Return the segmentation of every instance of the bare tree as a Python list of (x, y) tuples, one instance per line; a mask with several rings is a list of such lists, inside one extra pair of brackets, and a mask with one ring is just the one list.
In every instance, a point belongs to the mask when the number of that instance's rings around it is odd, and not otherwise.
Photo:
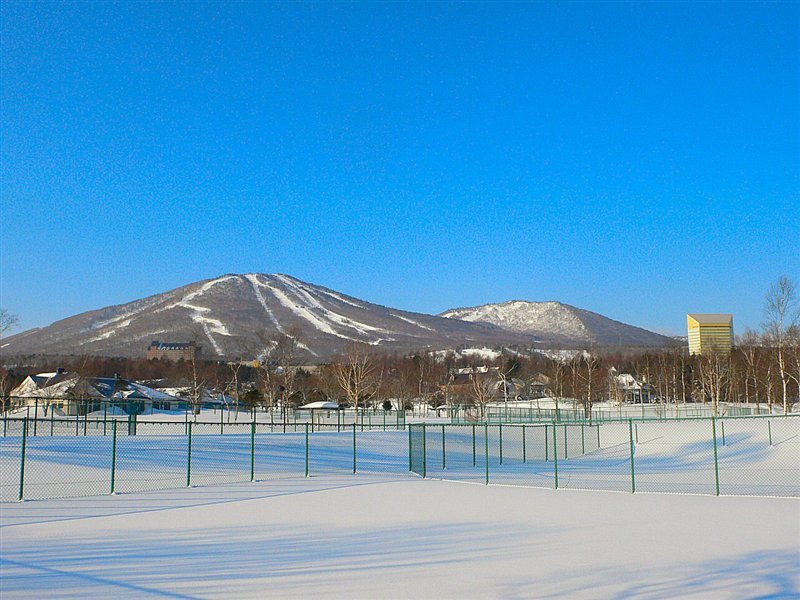
[(479, 406), (481, 419), (485, 417), (485, 407), (487, 403), (494, 399), (497, 391), (496, 383), (491, 376), (480, 377), (482, 374), (477, 372), (473, 369), (470, 382), (470, 392), (475, 404)]
[(789, 369), (789, 375), (794, 381), (798, 392), (797, 396), (800, 400), (800, 325), (794, 324), (786, 330), (786, 338), (788, 354), (787, 362), (792, 365)]
[[(745, 402), (749, 404), (753, 400), (757, 405), (759, 402), (759, 373), (762, 356), (760, 339), (757, 333), (750, 329), (746, 329), (739, 339), (737, 345), (738, 350), (745, 367), (744, 388)], [(753, 394), (751, 398), (751, 386), (753, 391)]]
[(556, 415), (558, 415), (559, 405), (559, 401), (564, 395), (564, 382), (567, 369), (567, 366), (561, 356), (557, 356), (549, 361), (549, 370), (552, 380), (552, 389), (554, 396), (555, 407)]
[(418, 392), (419, 386), (419, 381), (413, 358), (403, 358), (396, 362), (396, 366), (392, 371), (392, 378), (390, 382), (390, 388), (392, 395), (398, 400), (398, 409), (403, 410), (411, 404), (411, 398)]
[(265, 402), (271, 409), (279, 405), (282, 409), (283, 421), (287, 422), (288, 414), (286, 409), (289, 403), (289, 399), (295, 392), (295, 385), (299, 362), (301, 345), (298, 340), (299, 332), (296, 328), (284, 333), (268, 336), (262, 336), (260, 344), (261, 348), (258, 358), (258, 377), (262, 386)]
[[(11, 314), (6, 308), (0, 308), (0, 352), (2, 352), (2, 339), (5, 333), (17, 326), (19, 320), (17, 315)], [(8, 373), (0, 360), (0, 397), (3, 403), (3, 411), (6, 411), (6, 395), (9, 390), (7, 388), (9, 384)]]
[(17, 315), (11, 314), (8, 310), (4, 308), (0, 308), (0, 341), (6, 332), (17, 326), (19, 319)]
[(730, 358), (727, 354), (718, 352), (713, 349), (697, 357), (699, 369), (699, 382), (704, 401), (710, 399), (712, 403), (712, 408), (715, 415), (719, 415), (719, 403), (727, 398), (728, 386), (730, 379), (730, 371), (729, 364)]
[(764, 328), (775, 347), (775, 355), (778, 373), (781, 383), (784, 413), (789, 413), (788, 396), (788, 376), (786, 360), (786, 329), (795, 324), (797, 317), (796, 305), (797, 301), (795, 284), (787, 277), (782, 275), (776, 283), (772, 285), (766, 295)]
[(360, 343), (350, 343), (347, 348), (345, 355), (332, 362), (332, 366), (337, 382), (348, 402), (356, 409), (356, 424), (359, 418), (358, 407), (360, 401), (364, 406), (379, 391), (382, 381), (383, 373), (378, 364), (370, 354), (368, 345)]
[(579, 378), (584, 383), (584, 387), (586, 394), (584, 401), (584, 408), (585, 414), (591, 425), (592, 413), (592, 409), (594, 394), (594, 388), (593, 384), (600, 366), (600, 358), (594, 353), (585, 351), (580, 354), (580, 359), (583, 364), (583, 368), (579, 372)]
[(207, 380), (203, 375), (198, 367), (198, 361), (196, 353), (192, 353), (188, 362), (188, 371), (190, 387), (189, 392), (189, 398), (192, 409), (193, 417), (195, 421), (202, 407), (202, 399)]

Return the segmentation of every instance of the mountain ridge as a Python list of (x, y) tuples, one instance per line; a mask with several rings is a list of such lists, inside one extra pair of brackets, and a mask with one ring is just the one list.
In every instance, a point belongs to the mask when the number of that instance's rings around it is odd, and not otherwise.
[(663, 346), (673, 343), (670, 338), (642, 328), (627, 324), (581, 308), (557, 301), (536, 302), (523, 300), (511, 300), (506, 302), (485, 304), (472, 307), (464, 307), (449, 309), (438, 315), (443, 317), (469, 321), (490, 323), (514, 332), (530, 335), (536, 338), (565, 339), (572, 343), (581, 342), (585, 344), (601, 346)]
[[(507, 346), (528, 347), (539, 344), (580, 345), (586, 336), (577, 335), (575, 328), (552, 331), (542, 328), (533, 333), (471, 318), (463, 320), (407, 311), (372, 303), (280, 273), (227, 273), (218, 277), (202, 280), (128, 302), (85, 312), (56, 321), (48, 326), (29, 330), (4, 338), (2, 347), (4, 354), (87, 354), (130, 357), (143, 356), (150, 341), (196, 341), (203, 346), (204, 357), (256, 356), (275, 335), (287, 335), (296, 339), (305, 361), (324, 362), (345, 351), (348, 344), (358, 342), (370, 345), (377, 351), (400, 352), (437, 350), (474, 346)], [(665, 343), (653, 338), (658, 346)]]

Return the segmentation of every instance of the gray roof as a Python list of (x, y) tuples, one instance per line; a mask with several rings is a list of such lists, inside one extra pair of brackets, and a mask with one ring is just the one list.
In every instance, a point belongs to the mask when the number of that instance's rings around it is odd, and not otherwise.
[(709, 324), (730, 323), (734, 315), (726, 313), (691, 313), (687, 315), (701, 324)]

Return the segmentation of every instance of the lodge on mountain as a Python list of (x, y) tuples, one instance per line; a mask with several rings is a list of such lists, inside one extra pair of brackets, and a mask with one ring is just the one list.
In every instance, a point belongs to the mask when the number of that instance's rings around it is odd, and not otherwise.
[(708, 314), (695, 314), (687, 314), (687, 319), (689, 350), (691, 355), (702, 355), (714, 352), (727, 355), (731, 353), (734, 339), (733, 332), (733, 315), (720, 313)]
[(182, 360), (190, 361), (199, 358), (201, 347), (196, 345), (195, 341), (187, 342), (162, 342), (157, 340), (153, 340), (148, 348), (146, 356), (147, 360), (162, 359), (166, 359), (175, 361)]

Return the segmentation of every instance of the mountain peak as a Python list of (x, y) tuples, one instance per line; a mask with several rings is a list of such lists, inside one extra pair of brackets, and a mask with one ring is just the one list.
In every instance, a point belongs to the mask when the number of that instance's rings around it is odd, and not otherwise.
[(588, 344), (605, 345), (658, 346), (673, 342), (668, 338), (557, 302), (532, 302), (520, 300), (451, 310), (437, 316), (408, 312), (367, 302), (281, 273), (229, 273), (213, 279), (207, 279), (121, 305), (111, 306), (69, 317), (38, 330), (27, 331), (4, 339), (5, 354), (68, 354), (143, 357), (150, 340), (198, 342), (205, 357), (257, 356), (277, 334), (294, 338), (305, 361), (325, 362), (354, 342), (367, 344), (377, 351), (402, 352), (436, 350), (470, 347), (530, 346), (534, 343), (571, 347)]
[(154, 339), (169, 341), (197, 341), (205, 357), (257, 356), (277, 334), (295, 338), (303, 361), (323, 362), (344, 351), (349, 343), (365, 343), (378, 350), (397, 352), (454, 348), (466, 345), (496, 346), (527, 343), (527, 337), (484, 324), (462, 322), (380, 306), (280, 273), (227, 273), (122, 305), (111, 306), (69, 317), (37, 331), (28, 331), (4, 339), (4, 353), (9, 354), (76, 354), (137, 357), (144, 356), (147, 344)]
[(555, 301), (537, 302), (521, 300), (514, 300), (506, 302), (447, 310), (439, 315), (443, 317), (492, 324), (514, 332), (530, 335), (539, 340), (558, 340), (566, 344), (622, 346), (660, 346), (670, 343), (670, 339), (655, 333), (610, 319), (598, 314)]

